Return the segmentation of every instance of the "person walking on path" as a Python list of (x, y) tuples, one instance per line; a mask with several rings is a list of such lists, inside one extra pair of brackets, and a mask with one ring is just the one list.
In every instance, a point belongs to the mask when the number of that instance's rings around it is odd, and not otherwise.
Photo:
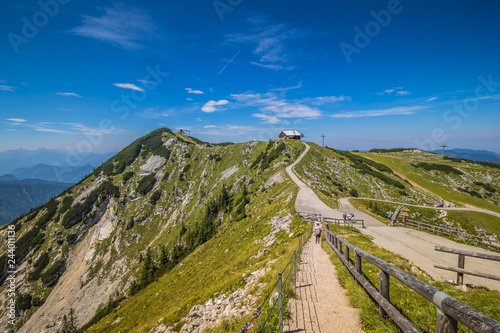
[(347, 215), (345, 211), (343, 214), (344, 225), (346, 223)]
[(316, 222), (316, 226), (314, 228), (314, 233), (316, 237), (316, 243), (320, 243), (321, 241), (321, 232), (324, 230), (321, 227), (319, 222)]

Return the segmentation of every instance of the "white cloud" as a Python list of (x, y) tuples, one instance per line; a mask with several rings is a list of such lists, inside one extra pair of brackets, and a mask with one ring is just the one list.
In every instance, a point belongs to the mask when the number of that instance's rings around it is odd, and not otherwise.
[(216, 111), (220, 111), (224, 109), (218, 108), (216, 107), (219, 106), (225, 105), (229, 103), (229, 101), (225, 100), (213, 101), (215, 100), (209, 100), (201, 109), (202, 111), (206, 113), (212, 113)]
[(426, 99), (426, 102), (433, 101), (437, 99), (437, 97), (433, 97)]
[(262, 129), (256, 127), (246, 126), (232, 125), (228, 124), (228, 125), (221, 126), (209, 125), (204, 127), (208, 131), (202, 131), (198, 133), (211, 136), (238, 136), (246, 134), (253, 131), (258, 131)]
[(362, 110), (354, 111), (347, 111), (340, 113), (332, 115), (329, 117), (338, 118), (351, 118), (372, 117), (379, 116), (402, 115), (407, 115), (416, 113), (427, 107), (421, 106), (414, 106), (410, 107), (396, 107), (385, 109)]
[(192, 98), (186, 98), (186, 100), (190, 101), (194, 101), (193, 100)]
[(200, 118), (196, 118), (196, 121), (200, 121), (201, 123), (202, 119)]
[(394, 88), (385, 90), (381, 92), (378, 92), (375, 94), (379, 95), (383, 95), (387, 94), (389, 95), (393, 93), (395, 93), (400, 96), (409, 95), (411, 94), (411, 92), (407, 90), (404, 90), (403, 91), (404, 87), (396, 87)]
[(13, 122), (19, 123), (23, 123), (27, 121), (27, 120), (19, 118), (7, 118), (6, 120)]
[(390, 94), (396, 90), (394, 89), (388, 89), (386, 90), (382, 91), (384, 92), (377, 92), (378, 95)]
[(303, 101), (307, 101), (314, 105), (320, 106), (321, 105), (340, 102), (352, 101), (351, 97), (342, 95), (343, 96), (326, 96), (311, 98), (307, 98)]
[(152, 108), (146, 109), (141, 112), (135, 113), (135, 115), (142, 117), (140, 118), (151, 119), (155, 119), (165, 117), (169, 117), (170, 115), (168, 112), (164, 111), (162, 112), (157, 110), (159, 109), (155, 107), (156, 108)]
[(156, 85), (159, 83), (152, 81), (150, 81), (142, 79), (137, 79), (137, 81), (145, 85)]
[(75, 93), (69, 92), (57, 92), (56, 94), (58, 95), (70, 97), (83, 97), (80, 95)]
[(245, 33), (228, 34), (226, 37), (226, 42), (231, 44), (234, 43), (239, 45), (252, 46), (255, 57), (251, 64), (276, 71), (285, 70), (292, 70), (296, 67), (289, 65), (289, 42), (303, 37), (303, 33), (298, 30), (283, 24), (271, 24), (262, 18), (256, 19), (252, 18), (248, 20), (252, 27)]
[(130, 83), (113, 83), (114, 86), (125, 89), (129, 89), (137, 91), (144, 92), (144, 89), (143, 89), (139, 87), (134, 84)]
[(204, 94), (204, 92), (199, 90), (194, 90), (191, 88), (185, 88), (186, 91), (191, 94)]
[(256, 107), (261, 112), (251, 115), (258, 118), (267, 123), (278, 123), (283, 122), (283, 118), (306, 118), (313, 119), (321, 117), (322, 112), (318, 109), (307, 104), (311, 104), (311, 99), (295, 100), (290, 100), (271, 92), (263, 94), (257, 93), (231, 94), (230, 97), (236, 100), (238, 104), (235, 106), (248, 107)]
[(74, 28), (70, 32), (77, 35), (96, 39), (120, 48), (133, 50), (143, 48), (142, 42), (157, 36), (155, 23), (151, 17), (145, 11), (138, 8), (127, 7), (123, 4), (119, 3), (115, 3), (114, 7), (98, 8), (104, 13), (99, 17), (95, 17), (82, 15), (82, 25)]
[(17, 87), (8, 86), (6, 85), (0, 85), (0, 90), (3, 91), (7, 91), (14, 92)]

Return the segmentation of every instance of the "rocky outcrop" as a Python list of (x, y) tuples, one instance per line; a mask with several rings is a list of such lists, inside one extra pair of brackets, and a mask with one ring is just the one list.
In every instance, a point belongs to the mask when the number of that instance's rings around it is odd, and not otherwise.
[[(183, 333), (200, 333), (211, 327), (219, 326), (225, 320), (232, 320), (233, 318), (245, 316), (251, 314), (256, 302), (258, 295), (253, 295), (248, 293), (251, 288), (270, 268), (262, 268), (254, 272), (244, 279), (245, 283), (245, 287), (241, 288), (230, 294), (222, 294), (215, 298), (211, 298), (203, 304), (193, 306), (187, 316), (179, 322), (184, 324), (179, 332)], [(167, 328), (164, 324), (160, 324), (149, 332), (152, 333), (169, 333), (173, 332), (173, 326)]]

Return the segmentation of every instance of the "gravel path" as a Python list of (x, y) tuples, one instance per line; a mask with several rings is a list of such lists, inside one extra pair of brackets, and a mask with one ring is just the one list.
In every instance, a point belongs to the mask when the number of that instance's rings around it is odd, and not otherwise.
[[(498, 253), (480, 248), (458, 243), (448, 239), (427, 233), (404, 227), (390, 227), (370, 216), (355, 209), (346, 198), (340, 200), (342, 206), (337, 210), (332, 209), (327, 206), (316, 196), (314, 192), (295, 175), (293, 168), (310, 149), (306, 143), (306, 150), (295, 163), (287, 167), (287, 171), (291, 178), (300, 188), (295, 205), (296, 211), (309, 212), (316, 212), (328, 217), (341, 218), (343, 212), (353, 212), (356, 219), (364, 219), (366, 228), (359, 230), (372, 237), (375, 244), (398, 254), (413, 262), (413, 264), (420, 268), (437, 280), (456, 281), (456, 273), (438, 269), (433, 267), (435, 263), (445, 265), (457, 267), (458, 255), (434, 251), (435, 244), (452, 248), (497, 255)], [(500, 275), (500, 262), (489, 261), (470, 257), (465, 258), (465, 269), (497, 275)], [(463, 282), (487, 287), (491, 289), (500, 290), (500, 281), (490, 280), (465, 274)]]
[[(290, 300), (289, 307), (291, 318), (284, 328), (284, 332), (322, 332), (326, 333), (333, 332), (363, 332), (360, 327), (359, 310), (352, 308), (349, 304), (345, 291), (338, 282), (337, 273), (326, 252), (322, 249), (320, 244), (315, 244), (314, 235), (305, 246), (297, 278), (297, 300)], [(292, 169), (302, 158), (306, 154), (310, 147), (306, 144), (306, 150), (295, 163), (286, 168), (288, 173), (300, 188), (295, 205), (297, 210), (317, 211), (318, 207), (330, 209), (315, 196), (314, 192), (293, 173)], [(317, 200), (312, 199), (314, 196)]]
[(333, 332), (352, 333), (363, 332), (360, 327), (359, 310), (351, 307), (344, 290), (339, 284), (337, 277), (337, 272), (335, 268), (332, 264), (326, 252), (321, 248), (321, 244), (315, 244), (314, 235), (305, 246), (302, 256), (302, 261), (297, 276), (297, 290), (296, 288), (297, 299), (292, 299), (289, 303), (289, 310), (291, 314), (291, 320), (285, 321), (284, 332), (321, 332), (326, 333)]

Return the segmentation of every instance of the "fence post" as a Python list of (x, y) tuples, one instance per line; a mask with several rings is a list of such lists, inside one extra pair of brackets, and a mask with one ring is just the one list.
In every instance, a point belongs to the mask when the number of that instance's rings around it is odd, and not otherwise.
[[(382, 296), (388, 301), (390, 302), (389, 289), (389, 274), (388, 274), (382, 270), (380, 270), (379, 275), (379, 291)], [(379, 305), (379, 314), (380, 318), (385, 318), (388, 314), (383, 310), (382, 306)]]
[(355, 251), (355, 268), (358, 273), (362, 274), (362, 267), (361, 258)]
[(278, 293), (279, 313), (279, 327), (278, 331), (279, 333), (283, 333), (283, 304), (282, 285), (282, 274), (278, 274)]
[(293, 280), (294, 278), (294, 291), (296, 288), (296, 253), (294, 250), (293, 255), (293, 263), (294, 275)]
[(302, 253), (302, 249), (301, 247), (302, 235), (299, 239), (299, 248), (298, 246), (299, 257), (299, 259)]
[[(464, 269), (465, 263), (465, 257), (463, 254), (459, 254), (458, 257), (458, 268), (460, 268)], [(463, 285), (464, 273), (458, 272), (457, 273), (457, 284), (462, 285)]]
[(350, 250), (348, 246), (345, 243), (344, 246), (345, 250), (344, 252), (344, 256), (347, 261), (348, 263), (349, 261), (349, 250)]
[(436, 333), (456, 333), (457, 331), (457, 321), (444, 313), (442, 310), (437, 307), (436, 306), (437, 312), (437, 322)]

